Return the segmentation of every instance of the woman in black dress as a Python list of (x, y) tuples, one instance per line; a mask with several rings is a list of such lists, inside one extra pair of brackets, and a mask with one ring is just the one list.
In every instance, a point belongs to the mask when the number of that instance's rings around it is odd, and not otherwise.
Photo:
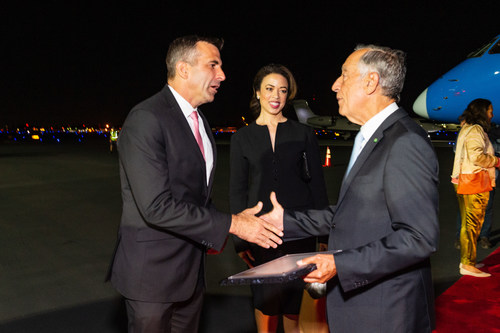
[[(263, 205), (262, 214), (269, 211), (273, 208), (269, 197), (272, 190), (276, 193), (278, 201), (286, 208), (295, 210), (320, 209), (328, 205), (327, 195), (320, 160), (318, 143), (313, 130), (309, 127), (285, 117), (282, 112), (286, 104), (294, 98), (297, 90), (296, 83), (290, 71), (282, 65), (270, 64), (260, 69), (254, 79), (253, 88), (254, 92), (249, 106), (257, 115), (256, 121), (238, 131), (231, 137), (230, 160), (231, 171), (230, 180), (230, 204), (231, 212), (239, 212), (262, 201)], [(283, 315), (283, 326), (286, 332), (299, 332), (298, 320), (304, 285), (302, 279), (284, 284), (277, 284), (252, 286), (252, 291), (256, 320), (259, 331), (271, 332), (276, 331), (279, 316)], [(316, 251), (316, 238), (311, 238), (287, 242), (275, 249), (264, 249), (237, 238), (233, 240), (239, 256), (251, 267), (258, 265), (287, 254)]]

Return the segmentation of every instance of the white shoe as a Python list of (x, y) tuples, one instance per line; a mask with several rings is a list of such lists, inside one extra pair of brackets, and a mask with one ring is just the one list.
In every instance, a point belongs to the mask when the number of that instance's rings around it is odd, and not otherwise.
[(459, 267), (460, 269), (460, 274), (463, 275), (467, 275), (477, 277), (482, 277), (480, 278), (486, 277), (490, 277), (491, 275), (491, 274), (483, 272), (478, 273), (467, 270), (464, 267), (463, 269), (463, 265), (460, 263)]

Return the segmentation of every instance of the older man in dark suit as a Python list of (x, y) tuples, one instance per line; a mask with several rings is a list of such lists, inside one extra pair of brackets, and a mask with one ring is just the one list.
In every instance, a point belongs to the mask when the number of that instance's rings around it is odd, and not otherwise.
[(409, 117), (406, 111), (397, 106), (406, 71), (403, 52), (373, 45), (357, 47), (342, 66), (342, 73), (331, 89), (337, 93), (339, 112), (353, 122), (363, 126), (356, 138), (350, 162), (342, 184), (337, 204), (325, 210), (314, 210), (303, 212), (284, 211), (272, 195), (274, 210), (264, 217), (280, 228), (284, 226), (285, 239), (294, 239), (306, 236), (329, 234), (329, 253), (303, 259), (299, 264), (315, 263), (318, 268), (303, 279), (307, 282), (328, 282), (327, 310), (330, 332), (362, 333), (367, 332), (431, 332), (434, 325), (434, 301), (429, 257), (437, 248), (439, 235), (438, 218), (438, 162), (426, 132)]
[(281, 243), (282, 231), (254, 216), (261, 209), (261, 203), (234, 216), (215, 210), (210, 200), (216, 161), (216, 146), (208, 123), (198, 107), (204, 103), (211, 102), (225, 77), (220, 56), (222, 40), (189, 36), (179, 38), (172, 42), (167, 53), (168, 84), (158, 93), (134, 107), (125, 120), (118, 141), (119, 159), (123, 204), (123, 209), (117, 245), (110, 272), (112, 284), (125, 297), (129, 324), (129, 332), (197, 332), (202, 304), (204, 285), (204, 263), (207, 250), (219, 251), (223, 248), (227, 235), (231, 233), (267, 248)]

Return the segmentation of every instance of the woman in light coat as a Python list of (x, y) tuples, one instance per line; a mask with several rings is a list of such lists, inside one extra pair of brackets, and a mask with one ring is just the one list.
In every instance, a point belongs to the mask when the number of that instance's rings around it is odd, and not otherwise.
[[(451, 180), (457, 190), (459, 174), (475, 174), (487, 169), (492, 188), (495, 186), (495, 167), (499, 167), (500, 159), (494, 155), (494, 150), (487, 134), (489, 130), (493, 113), (493, 108), (491, 102), (485, 99), (474, 99), (460, 117), (462, 125), (456, 144), (456, 150)], [(489, 191), (470, 194), (457, 194), (461, 218), (460, 244), (461, 256), (461, 261), (459, 266), (460, 274), (478, 277), (487, 277), (491, 274), (479, 270), (476, 264), (476, 251), (477, 239), (482, 226), (489, 197)]]

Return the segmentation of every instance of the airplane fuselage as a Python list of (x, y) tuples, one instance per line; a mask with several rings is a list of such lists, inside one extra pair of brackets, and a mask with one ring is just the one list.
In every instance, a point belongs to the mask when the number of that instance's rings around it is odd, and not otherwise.
[(449, 71), (424, 90), (416, 100), (413, 106), (415, 113), (425, 118), (431, 119), (435, 121), (458, 123), (458, 118), (463, 112), (471, 101), (478, 98), (485, 98), (492, 102), (494, 110), (494, 118), (491, 120), (496, 123), (500, 123), (500, 34), (494, 40), (484, 47), (470, 55), (467, 59)]

